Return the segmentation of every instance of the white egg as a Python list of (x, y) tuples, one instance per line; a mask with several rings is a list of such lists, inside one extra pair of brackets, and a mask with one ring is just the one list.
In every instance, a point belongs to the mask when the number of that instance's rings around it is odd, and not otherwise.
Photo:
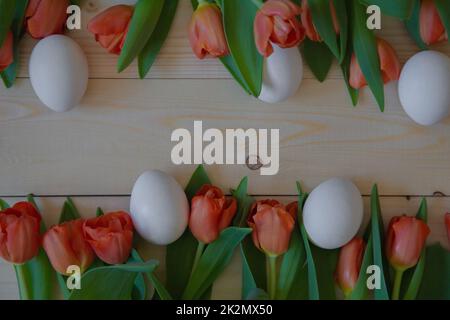
[(184, 232), (188, 224), (189, 208), (189, 204), (186, 195), (181, 187), (174, 178), (161, 171), (155, 170), (151, 170), (143, 173), (137, 180), (132, 191), (130, 203), (130, 212), (136, 230), (143, 238), (152, 243), (159, 245), (167, 245), (177, 240)]
[(294, 95), (298, 90), (303, 78), (303, 64), (301, 55), (299, 50), (297, 47), (284, 49), (274, 45), (274, 51), (272, 55), (265, 60), (264, 65), (262, 89), (258, 99), (268, 103), (277, 103), (285, 100)]
[(57, 112), (64, 112), (78, 105), (84, 95), (87, 88), (88, 80), (88, 63), (85, 54), (77, 43), (67, 36), (59, 35), (52, 35), (38, 42), (32, 52), (29, 65), (30, 80), (36, 94), (44, 105)]
[(363, 201), (360, 193), (356, 186), (350, 181), (342, 178), (334, 178), (324, 182), (312, 191), (305, 204), (303, 214), (304, 225), (310, 239), (316, 246), (326, 249), (335, 249), (341, 247), (350, 241), (356, 235), (359, 230), (363, 220)]
[(399, 81), (399, 98), (404, 109), (410, 118), (419, 124), (427, 126), (435, 124), (439, 122), (449, 114), (450, 106), (450, 58), (443, 54), (435, 51), (425, 51), (418, 53), (408, 60), (403, 69)]

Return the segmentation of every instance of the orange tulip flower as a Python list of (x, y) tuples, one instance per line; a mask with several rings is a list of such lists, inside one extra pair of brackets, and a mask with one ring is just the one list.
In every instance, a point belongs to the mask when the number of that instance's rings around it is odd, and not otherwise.
[(40, 232), (39, 234), (41, 217), (34, 206), (28, 202), (19, 202), (12, 207), (0, 212), (0, 256), (7, 261), (16, 264), (22, 264), (32, 259), (38, 254), (41, 241)]
[(134, 9), (132, 6), (126, 5), (117, 5), (111, 7), (94, 17), (88, 24), (88, 30), (95, 35), (95, 38), (98, 43), (110, 53), (119, 55), (123, 47), (128, 29), (129, 24), (133, 15)]
[(41, 39), (50, 35), (63, 33), (67, 17), (67, 9), (69, 5), (69, 0), (30, 0), (25, 15), (25, 21), (28, 33), (34, 38)]
[(422, 0), (420, 10), (419, 18), (420, 30), (420, 34), (422, 39), (425, 44), (430, 45), (449, 39), (441, 18), (433, 0)]
[(97, 218), (90, 219), (85, 221), (83, 226), (83, 230), (85, 238), (99, 258), (103, 261), (109, 264), (120, 264), (126, 262), (132, 250), (133, 226), (131, 218), (126, 212), (121, 211), (106, 214)]
[(297, 17), (301, 14), (301, 8), (289, 0), (268, 0), (263, 4), (258, 12), (257, 12), (254, 23), (254, 33), (256, 46), (260, 54), (268, 58), (273, 52), (273, 48), (272, 44), (275, 44), (282, 48), (289, 48), (297, 46), (305, 37), (305, 31)]
[[(378, 52), (380, 60), (380, 64), (383, 81), (385, 84), (391, 81), (398, 80), (400, 76), (401, 68), (400, 62), (398, 57), (395, 51), (389, 43), (381, 38), (377, 38), (377, 44)], [(355, 54), (353, 53), (351, 60), (350, 71), (350, 77), (349, 81), (351, 86), (355, 89), (359, 89), (367, 85), (365, 77), (360, 67)]]
[(222, 14), (218, 6), (214, 4), (205, 2), (200, 3), (193, 15), (189, 27), (189, 40), (193, 51), (199, 59), (203, 59), (208, 55), (218, 58), (223, 57), (229, 54), (229, 50), (225, 35), (222, 19)]
[(209, 185), (204, 185), (198, 192), (191, 202), (191, 210), (189, 222), (189, 226), (191, 231), (197, 240), (204, 244), (210, 243), (216, 240), (219, 236), (221, 231), (229, 226), (237, 210), (237, 203), (234, 198), (226, 199), (222, 191), (217, 187)]
[(251, 208), (248, 219), (248, 225), (253, 229), (252, 236), (255, 246), (269, 256), (275, 257), (285, 253), (288, 249), (292, 231), (293, 231), (295, 224), (295, 218), (293, 205), (290, 205), (290, 212), (276, 200), (264, 200), (254, 203)]
[(447, 232), (447, 234), (449, 242), (450, 244), (450, 213), (447, 213), (445, 216), (445, 221)]
[[(322, 40), (315, 27), (313, 21), (311, 11), (308, 5), (308, 0), (302, 0), (302, 6), (301, 21), (303, 26), (305, 30), (306, 36), (312, 41), (320, 42)], [(332, 17), (334, 30), (335, 30), (336, 34), (339, 34), (340, 28), (335, 9), (334, 4), (332, 0), (330, 0), (330, 9)]]
[(84, 220), (78, 219), (54, 226), (46, 232), (43, 238), (43, 247), (54, 269), (61, 274), (68, 275), (67, 268), (72, 265), (80, 266), (81, 272), (85, 272), (94, 260), (95, 255), (92, 249), (84, 238), (83, 229)]
[(396, 270), (403, 271), (408, 269), (416, 265), (427, 238), (430, 232), (430, 230), (426, 223), (421, 220), (414, 217), (405, 216), (393, 217), (388, 228), (386, 248), (387, 257), (390, 263)]
[(346, 297), (353, 291), (358, 280), (359, 276), (364, 252), (365, 246), (364, 240), (362, 238), (356, 237), (343, 247), (340, 250), (338, 262), (335, 275), (336, 281), (338, 285), (344, 293)]
[(9, 65), (13, 63), (13, 35), (11, 31), (9, 31), (3, 43), (0, 47), (0, 72), (4, 71)]

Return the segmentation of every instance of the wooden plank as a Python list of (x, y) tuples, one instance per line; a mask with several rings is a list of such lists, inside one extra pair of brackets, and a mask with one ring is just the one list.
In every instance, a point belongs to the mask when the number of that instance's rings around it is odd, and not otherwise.
[[(212, 296), (216, 299), (239, 299), (241, 281), (241, 264), (239, 254), (235, 254), (232, 262), (215, 284)], [(431, 197), (426, 200), (428, 200), (430, 234), (428, 243), (440, 242), (447, 247), (449, 246), (444, 225), (444, 213), (450, 209), (450, 198), (442, 197)], [(101, 206), (105, 212), (120, 210), (128, 210), (129, 204), (129, 197), (75, 197), (74, 200), (83, 217), (95, 216), (96, 207)], [(381, 206), (386, 227), (391, 217), (403, 214), (414, 215), (419, 207), (420, 198), (392, 197), (381, 197)], [(11, 266), (3, 261), (0, 261), (0, 299), (16, 299), (18, 295), (14, 272)], [(57, 223), (64, 197), (48, 197), (36, 199), (43, 213), (45, 222), (49, 225)], [(158, 274), (163, 280), (165, 277), (164, 269), (165, 261), (165, 248), (148, 244), (141, 240), (138, 243), (138, 250), (145, 259), (156, 258), (162, 263), (158, 270)], [(274, 197), (286, 204), (297, 199), (295, 197)], [(369, 207), (369, 197), (364, 198), (366, 212), (365, 223), (368, 221)], [(20, 200), (19, 198), (4, 199), (12, 204)]]
[[(187, 35), (187, 28), (192, 12), (190, 0), (181, 0), (173, 26), (168, 39), (154, 67), (148, 76), (150, 78), (180, 78), (184, 79), (201, 78), (230, 78), (229, 72), (216, 59), (208, 59), (201, 61), (195, 58), (190, 48)], [(69, 34), (82, 46), (89, 60), (91, 78), (138, 78), (137, 68), (135, 64), (121, 74), (115, 73), (117, 57), (106, 53), (104, 49), (95, 43), (94, 37), (88, 32), (86, 27), (89, 20), (104, 9), (116, 3), (134, 3), (134, 0), (119, 1), (115, 0), (89, 0), (83, 5), (82, 24), (82, 30), (73, 31)], [(419, 50), (408, 35), (401, 21), (388, 17), (383, 17), (380, 35), (391, 43), (397, 51), (402, 62)], [(28, 77), (28, 63), (30, 54), (36, 42), (27, 36), (21, 45), (20, 63), (21, 69), (19, 73), (19, 77)], [(342, 79), (339, 67), (334, 65), (329, 75), (330, 79)], [(434, 47), (450, 55), (450, 47), (447, 43)], [(305, 68), (305, 79), (314, 79), (312, 74), (308, 68)]]
[(232, 80), (166, 80), (98, 79), (90, 81), (88, 92), (81, 106), (67, 113), (53, 113), (42, 106), (34, 94), (28, 80), (23, 79), (11, 90), (0, 89), (0, 195), (24, 195), (31, 192), (43, 195), (96, 195), (101, 194), (116, 195), (129, 194), (136, 178), (143, 171), (154, 168), (165, 170), (185, 183), (195, 166), (174, 166), (169, 155), (174, 145), (170, 140), (172, 131), (177, 128), (186, 128), (193, 131), (193, 120), (204, 120), (204, 128), (277, 128), (281, 129), (280, 172), (275, 176), (260, 176), (259, 171), (251, 171), (244, 165), (224, 165), (210, 167), (211, 176), (224, 187), (236, 186), (245, 174), (251, 177), (251, 193), (289, 195), (295, 194), (295, 181), (300, 178), (309, 189), (332, 176), (345, 176), (354, 180), (364, 194), (369, 194), (372, 184), (378, 182), (383, 195), (432, 195), (436, 190), (449, 195), (450, 157), (449, 119), (434, 127), (421, 127), (414, 124), (401, 109), (393, 83), (386, 88), (388, 100), (385, 114), (379, 111), (369, 91), (364, 91), (359, 108), (352, 108), (342, 80), (330, 80), (322, 84), (312, 80), (305, 80), (298, 94), (287, 101), (276, 106), (265, 104), (244, 94)]

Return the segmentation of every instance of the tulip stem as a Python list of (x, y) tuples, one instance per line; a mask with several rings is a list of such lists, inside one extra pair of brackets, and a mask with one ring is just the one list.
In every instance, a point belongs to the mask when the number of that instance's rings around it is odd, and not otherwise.
[(394, 285), (392, 295), (392, 300), (399, 300), (401, 285), (403, 275), (404, 271), (398, 270), (396, 270), (395, 275)]
[(276, 296), (277, 286), (277, 272), (276, 268), (277, 256), (269, 256), (268, 254), (267, 258), (268, 262), (268, 270), (267, 274), (268, 280), (267, 278), (268, 285), (269, 297), (271, 300), (275, 300)]
[(27, 278), (25, 270), (23, 266), (24, 265), (15, 265), (14, 267), (18, 284), (20, 297), (21, 300), (29, 300), (31, 299), (30, 290), (26, 278)]
[(190, 278), (191, 279), (201, 257), (205, 248), (206, 244), (200, 241), (198, 243), (196, 254), (194, 260), (192, 269), (191, 273)]

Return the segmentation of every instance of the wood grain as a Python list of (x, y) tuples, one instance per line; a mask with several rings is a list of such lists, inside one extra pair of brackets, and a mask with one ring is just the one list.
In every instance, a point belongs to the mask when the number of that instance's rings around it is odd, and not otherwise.
[(24, 195), (31, 192), (42, 195), (128, 195), (137, 176), (146, 170), (154, 168), (165, 170), (186, 183), (195, 166), (174, 166), (170, 158), (171, 150), (175, 144), (170, 141), (172, 131), (177, 128), (193, 129), (193, 120), (204, 120), (204, 128), (280, 128), (280, 172), (274, 176), (260, 176), (259, 171), (251, 171), (244, 165), (220, 165), (209, 168), (214, 181), (225, 188), (234, 187), (245, 174), (251, 177), (250, 191), (255, 194), (291, 195), (295, 193), (295, 181), (300, 178), (309, 189), (332, 176), (343, 176), (353, 179), (364, 194), (369, 194), (372, 184), (378, 181), (382, 195), (432, 195), (436, 190), (450, 195), (450, 165), (448, 161), (450, 154), (450, 121), (431, 127), (419, 127), (407, 118), (400, 106), (392, 84), (386, 88), (388, 99), (386, 113), (380, 113), (370, 93), (366, 91), (358, 108), (351, 108), (342, 80), (330, 80), (322, 84), (312, 80), (305, 80), (298, 94), (287, 101), (276, 105), (267, 105), (243, 93), (232, 80), (169, 80), (95, 79), (90, 81), (88, 92), (81, 106), (67, 113), (54, 113), (43, 107), (33, 93), (28, 80), (21, 79), (12, 90), (1, 90), (0, 103), (0, 195)]
[[(240, 256), (236, 252), (232, 262), (215, 284), (213, 290), (213, 298), (218, 299), (239, 299), (241, 283), (241, 267)], [(444, 213), (450, 209), (450, 198), (428, 197), (429, 223), (431, 233), (427, 243), (432, 243), (439, 242), (448, 247), (447, 237), (444, 225)], [(120, 210), (128, 210), (129, 206), (129, 197), (75, 197), (73, 200), (83, 217), (87, 218), (95, 215), (96, 208), (99, 206), (106, 212)], [(414, 215), (417, 211), (420, 202), (420, 198), (414, 198), (408, 199), (404, 197), (382, 197), (380, 201), (385, 225), (387, 225), (389, 220), (394, 216), (403, 214)], [(0, 300), (5, 299), (18, 299), (18, 294), (15, 277), (12, 267), (8, 264), (0, 260)], [(37, 199), (38, 204), (42, 211), (47, 225), (51, 225), (57, 223), (62, 205), (65, 199), (62, 197), (47, 197)], [(138, 243), (137, 249), (145, 259), (149, 259), (154, 258), (159, 260), (161, 264), (157, 271), (158, 275), (163, 279), (165, 278), (165, 248), (148, 244), (141, 240)], [(369, 207), (369, 197), (364, 198), (366, 215), (364, 225), (368, 223)], [(286, 204), (297, 199), (295, 197), (277, 197), (275, 198)], [(11, 204), (20, 200), (20, 198), (5, 199)]]

